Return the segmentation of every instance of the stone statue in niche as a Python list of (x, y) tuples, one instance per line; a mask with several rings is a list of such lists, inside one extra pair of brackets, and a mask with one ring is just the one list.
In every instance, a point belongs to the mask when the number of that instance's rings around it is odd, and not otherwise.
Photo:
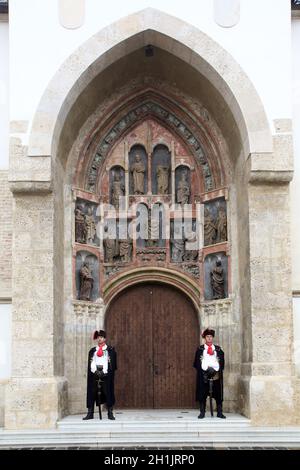
[(86, 230), (85, 219), (85, 215), (83, 211), (83, 205), (80, 205), (76, 207), (75, 212), (75, 241), (78, 243), (86, 243)]
[(120, 198), (121, 197), (123, 197), (125, 193), (125, 188), (121, 180), (121, 175), (118, 173), (116, 173), (114, 177), (114, 180), (112, 184), (112, 205), (117, 208), (119, 208)]
[(152, 217), (151, 219), (151, 214), (149, 210), (148, 221), (148, 235), (147, 246), (150, 247), (158, 246), (159, 236), (159, 217)]
[(132, 252), (132, 240), (130, 239), (120, 239), (118, 245), (119, 243), (119, 253), (120, 261), (123, 262), (128, 262), (131, 260)]
[(168, 194), (169, 180), (169, 168), (168, 166), (158, 165), (156, 170), (157, 182), (157, 193), (160, 194)]
[(223, 269), (221, 260), (217, 260), (216, 265), (213, 269), (210, 274), (211, 280), (211, 285), (213, 293), (213, 299), (221, 299), (225, 298), (225, 288), (224, 283), (225, 285), (224, 271)]
[(204, 215), (204, 244), (207, 245), (211, 245), (215, 243), (216, 239), (217, 231), (215, 222), (208, 208), (206, 207), (205, 206)]
[(79, 299), (81, 300), (90, 301), (93, 287), (94, 281), (88, 262), (84, 262), (80, 270), (80, 288)]
[(104, 253), (105, 262), (108, 263), (113, 263), (115, 255), (116, 255), (116, 240), (112, 238), (109, 237), (108, 231), (108, 227), (106, 226), (105, 225), (104, 230), (105, 234), (103, 239)]
[(185, 261), (196, 261), (198, 258), (198, 243), (197, 234), (198, 233), (194, 232), (191, 228), (186, 230), (185, 241), (185, 255), (184, 257)]
[(217, 237), (216, 239), (217, 243), (227, 241), (227, 219), (225, 209), (222, 205), (220, 208), (219, 206), (218, 213), (216, 223)]
[(171, 241), (172, 247), (172, 261), (177, 262), (183, 262), (185, 253), (185, 241), (182, 237), (182, 232), (180, 228), (181, 227), (175, 227), (174, 230), (174, 237)]
[(135, 162), (133, 164), (131, 168), (131, 171), (133, 175), (133, 190), (134, 194), (138, 195), (140, 194), (144, 194), (144, 185), (145, 171), (145, 167), (143, 163), (139, 154), (136, 154), (135, 158)]
[(187, 178), (187, 172), (186, 170), (182, 171), (179, 182), (178, 180), (177, 191), (176, 195), (177, 197), (177, 203), (184, 205), (189, 203), (190, 191), (190, 187)]
[(93, 210), (92, 207), (88, 207), (88, 211), (86, 215), (85, 216), (85, 225), (86, 239), (86, 243), (88, 243), (92, 244), (94, 240), (96, 233), (96, 226), (93, 214)]

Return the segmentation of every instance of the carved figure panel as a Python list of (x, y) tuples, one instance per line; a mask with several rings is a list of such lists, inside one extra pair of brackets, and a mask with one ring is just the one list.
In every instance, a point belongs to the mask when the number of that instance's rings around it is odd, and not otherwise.
[(171, 156), (168, 148), (164, 145), (159, 144), (155, 148), (153, 152), (152, 159), (152, 193), (155, 194), (165, 195), (171, 193)]
[(144, 204), (140, 203), (142, 204), (138, 204), (136, 214), (136, 245), (141, 248), (147, 246), (147, 242), (149, 237), (149, 214), (148, 207)]
[(147, 154), (144, 147), (140, 145), (134, 145), (129, 154), (129, 162), (130, 178), (129, 180), (130, 194), (138, 195), (142, 195), (147, 193), (148, 185), (147, 186), (148, 170), (148, 161)]
[(227, 256), (223, 253), (218, 253), (212, 254), (206, 256), (204, 263), (204, 273), (205, 279), (204, 294), (206, 300), (215, 300), (229, 297), (228, 296), (228, 261)]
[(87, 301), (95, 301), (99, 296), (99, 262), (96, 256), (87, 251), (79, 251), (76, 256), (76, 262), (75, 273), (76, 281), (77, 299)]
[(191, 180), (190, 169), (187, 167), (182, 165), (177, 167), (175, 173), (175, 177), (176, 195), (175, 200), (177, 204), (185, 205), (190, 203), (191, 189)]
[(226, 203), (225, 199), (221, 198), (214, 201), (205, 204), (204, 211), (204, 244), (205, 246), (227, 241), (227, 224)]
[(87, 201), (81, 199), (77, 199), (76, 203), (75, 212), (75, 241), (78, 243), (94, 245), (99, 246), (100, 241), (97, 234), (97, 226), (99, 219), (97, 215), (97, 205)]
[(183, 224), (181, 220), (175, 220), (171, 222), (171, 237), (170, 241), (171, 245), (171, 260), (176, 263), (187, 262), (194, 262), (198, 260), (199, 248), (199, 237), (198, 228), (195, 220), (187, 220)]
[(110, 169), (109, 180), (110, 202), (114, 207), (118, 209), (120, 205), (120, 202), (124, 199), (122, 199), (125, 195), (125, 173), (124, 169), (120, 166), (116, 166)]

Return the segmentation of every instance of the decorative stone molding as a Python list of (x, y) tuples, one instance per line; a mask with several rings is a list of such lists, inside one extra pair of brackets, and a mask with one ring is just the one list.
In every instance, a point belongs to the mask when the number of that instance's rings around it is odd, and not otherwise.
[(76, 316), (85, 315), (83, 316), (91, 317), (95, 316), (100, 315), (102, 314), (103, 306), (104, 305), (102, 300), (100, 301), (95, 302), (77, 301), (73, 301), (73, 309)]
[(143, 103), (131, 110), (124, 116), (106, 133), (98, 147), (95, 155), (88, 171), (86, 189), (90, 191), (95, 191), (98, 171), (111, 149), (120, 137), (123, 134), (133, 125), (142, 119), (150, 115), (156, 116), (167, 125), (177, 132), (190, 148), (196, 159), (201, 164), (203, 172), (205, 184), (205, 190), (208, 191), (214, 189), (214, 185), (213, 178), (207, 158), (204, 153), (202, 146), (198, 139), (185, 123), (181, 120), (172, 112), (164, 108), (162, 105), (152, 101), (148, 101)]

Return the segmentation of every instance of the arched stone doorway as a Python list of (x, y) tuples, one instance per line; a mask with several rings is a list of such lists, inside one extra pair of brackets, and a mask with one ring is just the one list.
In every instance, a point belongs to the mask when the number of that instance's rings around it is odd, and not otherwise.
[[(171, 85), (168, 108), (154, 109), (173, 117), (173, 105), (181, 101), (181, 91), (193, 93), (184, 107), (190, 111), (195, 105), (202, 115), (196, 118), (197, 124), (205, 123), (206, 132), (202, 133), (204, 148), (211, 142), (208, 163), (199, 155), (201, 174), (209, 183), (199, 188), (214, 198), (209, 188), (211, 174), (216, 176), (215, 189), (223, 189), (222, 168), (231, 169), (229, 180), (230, 211), (228, 215), (231, 237), (228, 253), (232, 259), (232, 276), (228, 276), (228, 290), (233, 296), (225, 302), (202, 299), (201, 314), (204, 324), (217, 325), (220, 342), (228, 353), (225, 391), (230, 409), (244, 413), (258, 423), (295, 423), (295, 382), (292, 370), (292, 350), (287, 351), (285, 342), (292, 334), (289, 282), (290, 278), (289, 263), (288, 184), (291, 178), (289, 163), (283, 159), (280, 150), (273, 152), (273, 140), (262, 103), (250, 80), (227, 51), (194, 27), (156, 10), (146, 9), (101, 31), (80, 47), (61, 67), (45, 91), (33, 120), (28, 149), (12, 138), (11, 153), (12, 171), (11, 188), (14, 193), (14, 236), (18, 240), (21, 228), (18, 220), (28, 220), (28, 232), (21, 243), (29, 252), (15, 251), (13, 276), (16, 289), (13, 298), (13, 376), (7, 391), (5, 425), (10, 428), (54, 426), (57, 418), (69, 412), (74, 413), (84, 411), (86, 353), (91, 344), (90, 335), (93, 328), (103, 326), (104, 306), (101, 289), (101, 274), (96, 280), (99, 290), (90, 301), (75, 300), (74, 261), (76, 257), (74, 219), (75, 198), (73, 193), (74, 173), (82, 163), (84, 185), (78, 187), (89, 193), (89, 201), (96, 204), (98, 200), (91, 183), (99, 168), (96, 148), (101, 136), (94, 146), (92, 141), (104, 119), (111, 116), (126, 84), (136, 93), (136, 67), (141, 63), (127, 60), (139, 54), (148, 43), (153, 44), (168, 60), (157, 63), (154, 92), (165, 79), (184, 87), (174, 98)], [(98, 250), (91, 245), (88, 255), (83, 249), (81, 261), (87, 256), (97, 265)], [(186, 135), (191, 129), (189, 120), (177, 129), (193, 144), (193, 135)], [(44, 357), (38, 361), (41, 331), (49, 332), (43, 347)], [(114, 140), (114, 127), (101, 128), (102, 136)], [(278, 398), (278, 385), (286, 384), (287, 393)], [(20, 393), (27, 400), (20, 413), (18, 408)], [(284, 356), (286, 360), (280, 370), (286, 373), (285, 377), (279, 376), (278, 365)], [(281, 412), (273, 413), (272, 408), (275, 399)], [(215, 121), (220, 132), (214, 133), (210, 124)], [(261, 334), (262, 329), (269, 332), (268, 343)], [(80, 159), (84, 152), (94, 158)], [(137, 113), (140, 109), (132, 107), (129, 112)], [(278, 276), (274, 283), (274, 268)], [(203, 270), (200, 284), (206, 276)], [(278, 324), (284, 325), (284, 334)], [(145, 85), (146, 75), (141, 73)]]
[(199, 328), (197, 314), (191, 300), (179, 290), (166, 284), (152, 283), (142, 283), (125, 289), (113, 299), (108, 308), (105, 320), (105, 327), (111, 344), (116, 348), (118, 355), (118, 370), (116, 374), (115, 387), (117, 404), (118, 408), (193, 408), (195, 404), (195, 371), (192, 366), (196, 348), (199, 343)]

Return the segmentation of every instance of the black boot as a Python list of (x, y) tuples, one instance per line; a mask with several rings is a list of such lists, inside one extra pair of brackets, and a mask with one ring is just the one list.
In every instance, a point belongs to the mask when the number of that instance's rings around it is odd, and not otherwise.
[(205, 402), (200, 402), (200, 413), (198, 417), (198, 419), (203, 419), (205, 416), (205, 410), (206, 408), (205, 404), (206, 406)]
[(226, 417), (227, 416), (223, 415), (222, 410), (222, 404), (217, 404), (217, 417), (219, 418), (226, 419)]
[(94, 410), (93, 408), (89, 408), (88, 411), (87, 415), (83, 418), (81, 419), (86, 420), (93, 419), (94, 417)]
[(115, 420), (115, 417), (113, 415), (113, 409), (112, 407), (108, 407), (108, 419), (111, 420)]

